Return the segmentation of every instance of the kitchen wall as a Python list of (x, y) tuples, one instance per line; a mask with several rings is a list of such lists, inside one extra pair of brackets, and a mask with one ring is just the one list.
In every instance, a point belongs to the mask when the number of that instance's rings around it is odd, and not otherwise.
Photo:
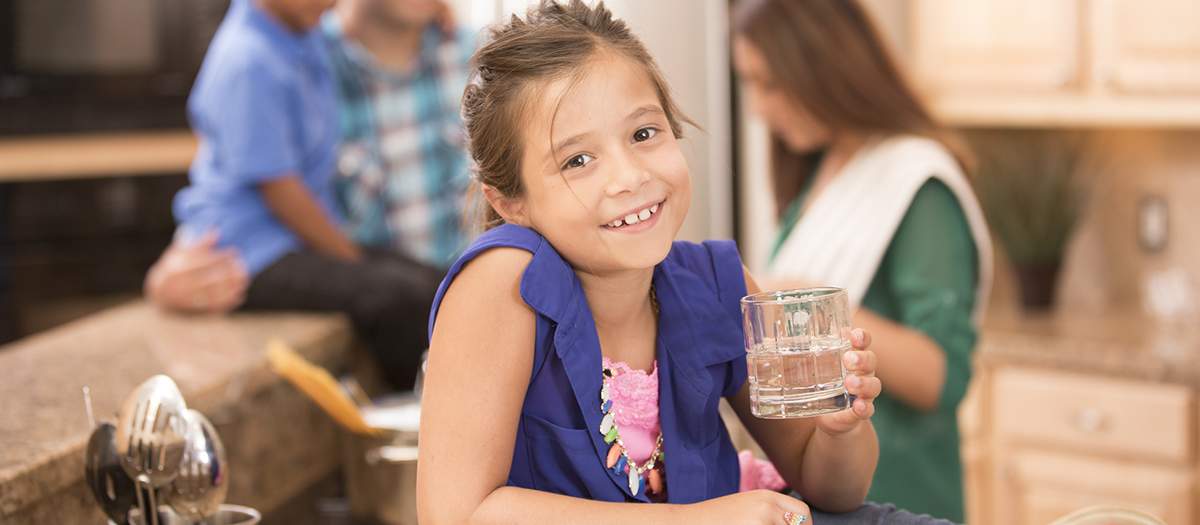
[[(1196, 206), (1200, 193), (1200, 131), (1108, 130), (1101, 133), (1100, 150), (1112, 159), (1110, 173), (1099, 175), (1090, 207), (1068, 252), (1060, 292), (1062, 306), (1073, 311), (1092, 312), (1141, 307), (1163, 302), (1158, 308), (1160, 316), (1198, 316), (1197, 303), (1200, 298), (1200, 234), (1200, 209)], [(1140, 248), (1138, 227), (1151, 217), (1139, 219), (1140, 205), (1155, 196), (1166, 202), (1166, 243), (1159, 252)]]

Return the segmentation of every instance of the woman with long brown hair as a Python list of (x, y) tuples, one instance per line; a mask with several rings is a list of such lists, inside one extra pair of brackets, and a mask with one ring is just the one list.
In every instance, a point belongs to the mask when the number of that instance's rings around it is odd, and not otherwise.
[(878, 375), (887, 388), (877, 401), (876, 419), (882, 453), (868, 498), (962, 522), (963, 510), (956, 411), (970, 376), (970, 358), (990, 282), (990, 242), (980, 209), (964, 174), (968, 157), (952, 134), (934, 120), (905, 81), (861, 5), (853, 0), (740, 0), (734, 12), (734, 53), (736, 66), (754, 110), (771, 128), (772, 181), (780, 227), (763, 288), (783, 288), (812, 283), (846, 287), (857, 310), (854, 322), (877, 335)]

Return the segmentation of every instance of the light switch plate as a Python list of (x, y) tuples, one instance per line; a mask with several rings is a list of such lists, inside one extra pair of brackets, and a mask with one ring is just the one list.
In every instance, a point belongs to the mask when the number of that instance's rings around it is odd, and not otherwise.
[(1158, 195), (1146, 195), (1139, 201), (1137, 218), (1138, 241), (1143, 250), (1149, 253), (1157, 253), (1166, 249), (1169, 237), (1169, 218), (1168, 207), (1166, 199)]

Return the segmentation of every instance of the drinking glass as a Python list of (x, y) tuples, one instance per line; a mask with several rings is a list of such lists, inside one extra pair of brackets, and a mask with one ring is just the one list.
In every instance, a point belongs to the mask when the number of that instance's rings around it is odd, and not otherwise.
[(752, 413), (759, 418), (774, 419), (810, 417), (847, 409), (853, 401), (844, 388), (845, 370), (842, 363), (843, 353), (851, 348), (851, 323), (846, 290), (830, 287), (765, 292), (747, 296), (741, 300), (747, 355)]

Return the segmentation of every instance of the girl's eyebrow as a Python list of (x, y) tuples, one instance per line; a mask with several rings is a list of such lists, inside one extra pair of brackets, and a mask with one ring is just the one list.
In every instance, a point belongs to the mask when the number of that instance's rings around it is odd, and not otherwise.
[(584, 138), (590, 134), (590, 131), (572, 136), (553, 145), (550, 155), (552, 157), (565, 148), (574, 144), (581, 142)]
[[(580, 142), (588, 136), (591, 132), (584, 132), (565, 139), (554, 144), (549, 155), (551, 159), (564, 149), (570, 146)], [(647, 104), (636, 109), (626, 117), (626, 121), (635, 120), (649, 113), (666, 114), (658, 105), (651, 104)]]
[(639, 118), (648, 113), (653, 113), (664, 114), (663, 110), (658, 105), (648, 104), (635, 109), (630, 115), (626, 117), (626, 120), (634, 120)]

